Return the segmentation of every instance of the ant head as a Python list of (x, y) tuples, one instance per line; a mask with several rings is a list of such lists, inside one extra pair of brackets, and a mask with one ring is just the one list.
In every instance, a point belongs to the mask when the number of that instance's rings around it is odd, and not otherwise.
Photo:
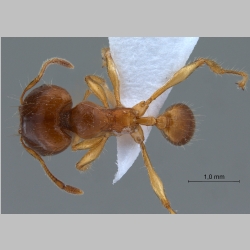
[(22, 105), (19, 107), (20, 117), (20, 127), (19, 132), (22, 138), (27, 145), (41, 155), (51, 155), (56, 154), (66, 149), (70, 144), (71, 140), (71, 136), (66, 133), (62, 126), (61, 119), (62, 121), (62, 115), (71, 108), (72, 104), (71, 98), (68, 92), (64, 89), (55, 85), (43, 85), (30, 92), (24, 100)]
[[(69, 110), (72, 106), (72, 102), (71, 97), (65, 89), (54, 85), (46, 85), (46, 84), (34, 89), (23, 99), (25, 93), (36, 85), (40, 80), (49, 65), (56, 64), (69, 68), (74, 68), (73, 64), (64, 59), (58, 58), (51, 58), (43, 63), (37, 77), (34, 78), (26, 87), (21, 94), (20, 101), (21, 106), (19, 106), (20, 120), (20, 126), (19, 133), (21, 136), (21, 141), (26, 150), (31, 151), (35, 150), (39, 155), (51, 155), (56, 154), (66, 149), (70, 144), (72, 137), (65, 132), (61, 123), (61, 116), (63, 116), (66, 110)], [(38, 159), (40, 156), (33, 156)], [(26, 143), (28, 147), (25, 146)]]
[(174, 145), (179, 146), (180, 146), (184, 145), (190, 141), (193, 136), (195, 129), (195, 119), (192, 111), (187, 105), (180, 103), (171, 106), (161, 115), (157, 118), (157, 122), (156, 126), (160, 129), (163, 135), (168, 141)]

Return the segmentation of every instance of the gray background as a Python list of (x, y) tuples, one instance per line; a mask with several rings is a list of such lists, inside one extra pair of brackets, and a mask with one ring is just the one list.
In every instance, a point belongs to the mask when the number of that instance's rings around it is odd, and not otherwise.
[[(110, 138), (100, 158), (94, 162), (93, 166), (88, 172), (80, 173), (75, 169), (75, 164), (85, 152), (71, 152), (70, 148), (58, 155), (44, 158), (46, 163), (54, 175), (68, 184), (81, 188), (85, 192), (83, 196), (76, 196), (70, 195), (58, 189), (45, 175), (39, 163), (24, 150), (19, 142), (18, 130), (19, 124), (19, 117), (17, 111), (22, 90), (20, 85), (25, 86), (36, 76), (43, 61), (54, 56), (65, 58), (75, 64), (75, 69), (71, 70), (56, 66), (49, 67), (41, 82), (51, 82), (67, 89), (71, 94), (75, 104), (81, 100), (86, 88), (83, 77), (89, 74), (96, 74), (107, 78), (105, 70), (101, 68), (101, 60), (100, 51), (102, 47), (108, 46), (108, 38), (1, 38), (2, 76), (2, 134), (1, 195), (2, 213), (167, 213), (152, 190), (140, 155), (133, 166), (119, 182), (112, 186), (112, 182), (116, 169), (116, 138)], [(152, 130), (146, 146), (153, 165), (163, 181), (168, 197), (171, 201), (172, 207), (180, 213), (250, 213), (249, 183), (250, 173), (250, 117), (249, 113), (250, 101), (249, 91), (238, 90), (234, 83), (240, 78), (235, 76), (215, 76), (206, 66), (196, 72), (187, 80), (172, 90), (165, 104), (164, 109), (174, 103), (179, 102), (184, 102), (192, 106), (197, 117), (198, 123), (198, 129), (192, 142), (183, 149), (170, 145), (156, 128)], [(215, 59), (225, 67), (244, 70), (250, 74), (250, 38), (201, 38), (190, 57), (189, 62), (198, 57), (207, 57)], [(226, 176), (226, 180), (240, 180), (240, 183), (188, 183), (188, 180), (204, 180), (204, 174), (222, 174)]]

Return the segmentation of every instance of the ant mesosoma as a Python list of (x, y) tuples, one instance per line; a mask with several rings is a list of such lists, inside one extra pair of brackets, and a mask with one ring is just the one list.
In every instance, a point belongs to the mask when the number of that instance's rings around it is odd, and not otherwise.
[[(21, 144), (31, 155), (39, 161), (46, 173), (57, 186), (67, 192), (74, 194), (83, 194), (83, 191), (73, 186), (66, 185), (55, 177), (49, 170), (41, 156), (52, 155), (57, 154), (63, 151), (71, 144), (72, 150), (89, 150), (76, 165), (76, 168), (81, 171), (87, 170), (95, 159), (98, 158), (103, 149), (106, 142), (110, 136), (118, 136), (124, 134), (130, 134), (136, 143), (140, 145), (141, 150), (144, 162), (148, 172), (151, 185), (154, 191), (164, 206), (171, 213), (175, 213), (170, 204), (165, 193), (163, 183), (153, 168), (145, 147), (143, 131), (140, 125), (152, 126), (156, 126), (162, 133), (165, 138), (171, 143), (178, 146), (188, 143), (194, 134), (195, 126), (195, 120), (192, 110), (186, 105), (181, 103), (175, 104), (168, 108), (164, 113), (157, 117), (145, 117), (143, 116), (151, 103), (165, 91), (183, 81), (199, 67), (205, 64), (216, 74), (235, 74), (244, 77), (241, 81), (237, 83), (239, 88), (244, 90), (248, 77), (246, 73), (238, 71), (224, 69), (215, 62), (209, 59), (200, 58), (177, 71), (169, 81), (156, 91), (152, 95), (148, 100), (140, 102), (130, 109), (123, 106), (120, 100), (120, 84), (117, 70), (109, 49), (102, 49), (103, 64), (107, 67), (107, 71), (112, 84), (114, 91), (110, 91), (104, 80), (98, 76), (92, 75), (86, 76), (85, 80), (89, 88), (86, 92), (82, 101), (72, 109), (72, 99), (68, 92), (64, 89), (55, 85), (43, 85), (34, 89), (23, 99), (25, 93), (36, 85), (42, 77), (47, 67), (51, 64), (57, 64), (69, 68), (75, 67), (69, 62), (60, 58), (51, 58), (43, 63), (37, 77), (34, 78), (24, 90), (20, 98), (20, 127), (19, 131)], [(90, 94), (94, 94), (99, 98), (103, 105), (101, 106), (87, 100)], [(110, 104), (113, 104), (114, 108), (110, 108)]]

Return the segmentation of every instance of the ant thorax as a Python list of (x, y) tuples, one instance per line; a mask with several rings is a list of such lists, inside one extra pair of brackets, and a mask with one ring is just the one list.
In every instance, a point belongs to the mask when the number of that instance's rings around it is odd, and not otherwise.
[(99, 137), (104, 135), (107, 133), (113, 133), (115, 136), (124, 134), (128, 134), (135, 131), (138, 124), (136, 123), (137, 119), (136, 112), (131, 108), (120, 108), (108, 109), (100, 106), (94, 103), (87, 101), (83, 101), (77, 105), (72, 109), (68, 111), (64, 112), (67, 119), (65, 119), (64, 128), (69, 130), (76, 134), (83, 139), (89, 139)]

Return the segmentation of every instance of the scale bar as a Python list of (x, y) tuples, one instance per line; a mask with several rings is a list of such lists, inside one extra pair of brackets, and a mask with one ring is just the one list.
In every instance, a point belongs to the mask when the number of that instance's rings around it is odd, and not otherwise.
[(240, 180), (236, 181), (192, 181), (188, 180), (188, 184), (190, 182), (236, 182), (240, 183)]

